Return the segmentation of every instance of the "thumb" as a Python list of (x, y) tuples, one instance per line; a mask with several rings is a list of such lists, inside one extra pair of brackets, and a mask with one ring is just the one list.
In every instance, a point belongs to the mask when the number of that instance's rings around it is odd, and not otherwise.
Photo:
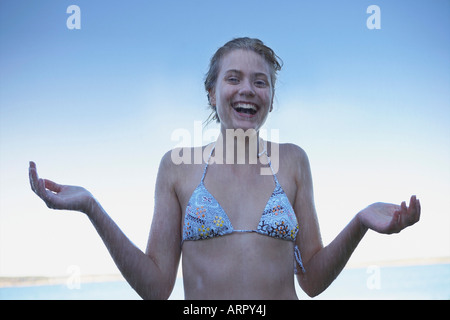
[(62, 188), (62, 185), (56, 183), (50, 180), (44, 178), (45, 188), (49, 189), (49, 190), (57, 193), (61, 192)]

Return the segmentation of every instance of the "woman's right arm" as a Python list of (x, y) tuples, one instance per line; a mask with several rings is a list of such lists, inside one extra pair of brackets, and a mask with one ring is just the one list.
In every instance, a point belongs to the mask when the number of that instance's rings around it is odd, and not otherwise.
[[(172, 291), (181, 252), (179, 244), (180, 224), (181, 213), (175, 210), (179, 207), (177, 198), (171, 185), (174, 180), (170, 176), (169, 166), (166, 155), (162, 160), (158, 175), (156, 188), (154, 221), (152, 225), (147, 252), (143, 252), (131, 242), (91, 194), (85, 188), (73, 186), (60, 185), (49, 180), (39, 178), (37, 172), (35, 163), (30, 162), (29, 174), (32, 190), (46, 203), (49, 208), (81, 211), (87, 215), (105, 244), (118, 268), (127, 281), (143, 299), (167, 299)], [(161, 216), (167, 216), (161, 228), (175, 230), (175, 232), (163, 234), (154, 230), (155, 222), (161, 221)], [(159, 236), (152, 236), (155, 232)]]

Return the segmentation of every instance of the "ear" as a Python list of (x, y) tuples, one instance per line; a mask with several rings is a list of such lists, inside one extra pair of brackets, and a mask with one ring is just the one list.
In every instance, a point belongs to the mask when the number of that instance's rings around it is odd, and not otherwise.
[(216, 105), (216, 99), (215, 92), (214, 88), (213, 88), (208, 91), (208, 94), (210, 105), (215, 107)]

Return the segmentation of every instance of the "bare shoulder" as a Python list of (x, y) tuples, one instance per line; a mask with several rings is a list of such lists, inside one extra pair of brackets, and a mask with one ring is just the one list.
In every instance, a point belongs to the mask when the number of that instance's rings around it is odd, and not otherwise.
[[(280, 165), (295, 168), (301, 167), (309, 162), (307, 154), (301, 147), (295, 144), (291, 143), (284, 143), (280, 144), (272, 142), (269, 142), (271, 153), (271, 157), (278, 156), (280, 159)], [(278, 155), (276, 154), (278, 151)]]
[(170, 150), (165, 153), (161, 159), (159, 165), (156, 184), (158, 185), (157, 190), (163, 186), (172, 189), (175, 181), (176, 181), (176, 166), (173, 162), (171, 158), (171, 156), (172, 150)]
[(166, 180), (162, 183), (167, 183), (178, 192), (182, 191), (186, 188), (189, 188), (200, 180), (205, 160), (203, 154), (206, 147), (186, 147), (182, 148), (177, 148), (167, 151), (162, 158), (160, 164), (158, 175), (158, 180)]
[(291, 143), (283, 143), (285, 144), (280, 144), (280, 151), (282, 151), (283, 156), (287, 157), (289, 161), (295, 161), (293, 162), (303, 161), (307, 160), (307, 155), (305, 151), (299, 146), (295, 144)]
[(285, 166), (289, 173), (292, 178), (293, 176), (297, 187), (304, 186), (306, 182), (311, 180), (311, 170), (308, 156), (305, 150), (299, 146), (295, 144), (290, 143), (280, 144), (280, 167)]
[(280, 169), (279, 170), (279, 175), (284, 178), (285, 181), (293, 179), (298, 186), (305, 176), (305, 175), (309, 174), (309, 164), (308, 157), (306, 153), (302, 148), (295, 144), (289, 143), (283, 143), (279, 144), (274, 142), (268, 142), (268, 147), (267, 147), (269, 155), (276, 170)]
[(185, 147), (181, 148), (177, 148), (167, 151), (163, 156), (161, 160), (160, 167), (160, 171), (162, 171), (166, 174), (172, 175), (174, 177), (187, 170), (192, 170), (192, 165), (199, 164), (203, 164), (203, 151), (204, 147)]

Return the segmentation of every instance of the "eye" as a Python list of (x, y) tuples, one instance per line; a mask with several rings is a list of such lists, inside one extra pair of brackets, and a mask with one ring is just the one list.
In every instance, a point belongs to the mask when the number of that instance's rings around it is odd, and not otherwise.
[(234, 84), (238, 84), (239, 83), (239, 79), (237, 77), (233, 76), (227, 78), (227, 82)]
[(266, 87), (267, 86), (267, 82), (263, 80), (260, 79), (255, 81), (255, 86), (262, 88)]

